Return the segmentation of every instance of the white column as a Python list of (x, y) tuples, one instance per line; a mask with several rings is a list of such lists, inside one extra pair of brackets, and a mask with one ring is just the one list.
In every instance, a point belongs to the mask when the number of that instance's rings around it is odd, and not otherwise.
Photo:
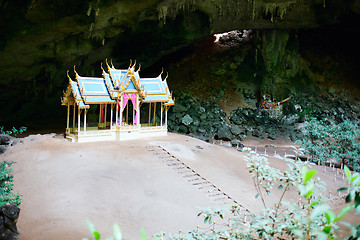
[(82, 109), (78, 108), (78, 131), (79, 133), (81, 128), (80, 123), (81, 110)]
[(107, 102), (105, 105), (104, 122), (105, 120), (105, 128), (106, 130), (107, 120)]
[(75, 124), (76, 110), (76, 102), (74, 102), (73, 115), (73, 132), (75, 132)]
[(84, 109), (84, 131), (86, 131), (86, 121), (87, 109)]
[(67, 107), (67, 130), (69, 127), (69, 120), (70, 110), (70, 106), (68, 102)]
[(164, 103), (160, 103), (161, 105), (161, 111), (160, 122), (160, 126), (163, 126), (163, 107)]
[(110, 131), (112, 128), (113, 114), (113, 109), (114, 107), (112, 103), (111, 106), (110, 116), (111, 114), (110, 119)]
[(166, 105), (165, 110), (165, 125), (167, 128), (167, 116), (168, 108)]
[(150, 126), (151, 116), (151, 102), (149, 102), (149, 115), (148, 126)]

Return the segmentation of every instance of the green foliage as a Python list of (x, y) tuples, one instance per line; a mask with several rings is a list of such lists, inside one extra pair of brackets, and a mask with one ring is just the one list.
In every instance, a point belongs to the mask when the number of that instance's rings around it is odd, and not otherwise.
[[(339, 189), (338, 191), (349, 191), (345, 201), (351, 205), (347, 205), (336, 215), (335, 213), (327, 203), (328, 199), (322, 196), (321, 192), (326, 190), (323, 183), (319, 178), (315, 179), (317, 171), (313, 169), (308, 169), (308, 165), (297, 158), (301, 149), (296, 148), (295, 155), (290, 157), (296, 160), (283, 159), (287, 162), (288, 168), (282, 172), (270, 166), (268, 160), (264, 157), (254, 153), (250, 153), (246, 159), (248, 168), (257, 192), (256, 197), (260, 197), (263, 201), (264, 205), (263, 213), (254, 215), (247, 212), (241, 214), (241, 209), (235, 205), (229, 210), (232, 215), (231, 221), (221, 225), (221, 230), (216, 230), (214, 219), (223, 220), (225, 214), (222, 208), (215, 209), (207, 208), (202, 209), (198, 216), (204, 216), (204, 223), (212, 224), (211, 231), (203, 232), (198, 228), (186, 233), (180, 232), (177, 234), (167, 234), (163, 232), (156, 234), (153, 239), (159, 240), (168, 239), (197, 239), (195, 240), (235, 239), (336, 239), (335, 231), (339, 228), (337, 224), (346, 214), (354, 209), (356, 214), (360, 214), (360, 177), (359, 173), (352, 174), (350, 170), (346, 165), (344, 169), (350, 186)], [(283, 201), (283, 197), (290, 188), (296, 186), (299, 194), (301, 197), (297, 203), (287, 202)], [(276, 186), (282, 192), (277, 203), (273, 206), (268, 206), (266, 198)], [(351, 235), (346, 239), (351, 240), (360, 238), (360, 225), (352, 225), (342, 221), (341, 223), (351, 228)], [(100, 239), (100, 235), (95, 229), (93, 225), (88, 220), (88, 225), (96, 240)], [(121, 240), (121, 232), (116, 224), (117, 231), (114, 229), (115, 240)], [(146, 235), (143, 230), (141, 234), (142, 240), (146, 240)], [(248, 219), (246, 222), (246, 215), (248, 213)]]
[[(112, 237), (107, 238), (104, 240), (124, 240), (122, 237), (122, 233), (119, 226), (116, 224), (114, 224), (113, 228), (114, 236)], [(97, 231), (92, 223), (88, 220), (86, 221), (88, 226), (95, 240), (100, 240), (101, 238), (101, 234)], [(146, 233), (144, 229), (142, 229), (141, 232), (141, 240), (146, 240)], [(83, 240), (92, 240), (89, 238), (83, 238)]]
[[(354, 173), (353, 175), (347, 166), (344, 167), (345, 172), (349, 185), (348, 187), (341, 188), (337, 191), (347, 191), (349, 192), (347, 196), (346, 197), (346, 203), (350, 203), (352, 204), (345, 207), (340, 211), (339, 215), (343, 216), (346, 213), (354, 209), (356, 214), (360, 214), (360, 173)], [(349, 223), (343, 222), (341, 223), (347, 226), (351, 229), (351, 235), (346, 239), (352, 240), (356, 239), (360, 239), (360, 223), (357, 225), (353, 225)]]
[(222, 208), (215, 208), (217, 209), (209, 208), (208, 207), (206, 208), (201, 209), (201, 212), (196, 216), (200, 216), (203, 215), (204, 217), (204, 223), (212, 224), (215, 218), (216, 217), (220, 217), (218, 218), (223, 219), (224, 217), (224, 212)]
[(13, 180), (12, 169), (10, 168), (13, 163), (12, 161), (2, 161), (0, 164), (0, 206), (2, 206), (8, 203), (19, 205), (21, 202), (20, 198), (20, 194), (16, 194), (12, 193), (13, 187)]
[[(231, 209), (232, 217), (232, 224), (228, 224), (227, 227), (217, 231), (213, 228), (211, 232), (202, 232), (196, 229), (188, 233), (184, 233), (172, 235), (170, 234), (165, 237), (164, 233), (155, 236), (164, 239), (270, 239), (336, 239), (335, 230), (338, 229), (338, 223), (344, 216), (347, 213), (358, 206), (360, 211), (359, 183), (360, 179), (358, 175), (352, 176), (349, 169), (345, 168), (349, 182), (353, 181), (351, 187), (343, 189), (344, 190), (351, 188), (350, 195), (346, 198), (348, 202), (354, 201), (354, 205), (349, 205), (345, 207), (336, 215), (327, 203), (328, 199), (319, 194), (326, 190), (323, 182), (315, 178), (317, 172), (313, 169), (308, 169), (307, 164), (300, 161), (297, 157), (300, 149), (296, 149), (295, 156), (290, 156), (297, 160), (286, 160), (288, 167), (284, 172), (269, 166), (268, 160), (264, 157), (253, 153), (246, 158), (248, 168), (253, 180), (254, 186), (257, 191), (256, 197), (262, 198), (264, 205), (264, 209), (262, 214), (252, 215), (248, 214), (248, 222), (244, 218), (245, 213), (241, 214), (239, 207), (234, 207)], [(199, 213), (198, 216), (204, 216), (204, 223), (211, 223), (215, 216), (223, 216), (223, 210), (213, 210), (206, 208)], [(283, 201), (284, 196), (291, 186), (296, 186), (301, 197), (297, 203), (291, 203)], [(279, 200), (274, 206), (270, 206), (265, 197), (276, 187), (282, 191), (280, 195)], [(353, 235), (347, 239), (356, 239), (360, 233), (359, 231), (360, 227), (350, 225)]]
[(359, 144), (360, 130), (358, 125), (348, 120), (338, 124), (331, 122), (326, 122), (312, 119), (305, 128), (304, 135), (305, 136), (300, 142), (305, 151), (306, 154), (309, 154), (314, 162), (320, 161), (321, 165), (332, 159), (336, 159), (339, 163), (344, 165), (346, 164), (351, 166), (354, 170), (359, 171), (360, 169), (360, 160), (358, 156), (360, 155), (360, 142)]
[(11, 130), (4, 130), (4, 127), (2, 126), (0, 126), (0, 134), (5, 134), (12, 135), (16, 136), (20, 134), (20, 135), (26, 131), (27, 129), (28, 128), (23, 126), (18, 129), (17, 130), (14, 126)]

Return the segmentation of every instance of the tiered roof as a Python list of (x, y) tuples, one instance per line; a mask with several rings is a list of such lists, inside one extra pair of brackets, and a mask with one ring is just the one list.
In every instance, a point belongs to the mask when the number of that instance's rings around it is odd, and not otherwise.
[(132, 67), (130, 62), (128, 69), (116, 69), (112, 64), (111, 68), (106, 61), (107, 68), (107, 72), (102, 67), (102, 78), (92, 77), (83, 77), (79, 75), (74, 68), (76, 82), (72, 80), (69, 75), (67, 75), (69, 79), (69, 85), (62, 100), (62, 104), (67, 105), (68, 97), (72, 94), (79, 108), (89, 108), (91, 104), (96, 104), (113, 103), (125, 93), (139, 93), (141, 102), (162, 102), (166, 105), (173, 105), (174, 101), (168, 87), (166, 79), (167, 77), (163, 80), (161, 74), (155, 78), (140, 78), (139, 72), (140, 68), (135, 71), (135, 63)]

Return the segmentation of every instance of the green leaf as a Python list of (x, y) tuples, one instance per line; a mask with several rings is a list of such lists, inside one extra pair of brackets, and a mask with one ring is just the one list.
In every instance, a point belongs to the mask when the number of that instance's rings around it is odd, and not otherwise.
[(146, 231), (143, 229), (141, 229), (141, 238), (142, 240), (146, 240)]
[(353, 183), (359, 176), (360, 175), (356, 175), (352, 177), (350, 181), (350, 183)]
[(353, 190), (354, 191), (350, 191), (348, 195), (347, 194), (345, 201), (346, 199), (346, 203), (352, 202), (354, 200), (355, 196), (355, 191)]
[(314, 219), (319, 216), (323, 214), (330, 208), (329, 206), (325, 204), (323, 204), (319, 205), (315, 206), (315, 207), (310, 216), (310, 219)]
[(325, 212), (325, 216), (327, 220), (328, 225), (329, 224), (333, 222), (336, 216), (335, 213), (329, 210)]
[(349, 189), (349, 187), (343, 187), (341, 188), (340, 188), (336, 191), (342, 192), (340, 191), (345, 191)]
[(308, 181), (312, 179), (312, 177), (318, 172), (315, 170), (309, 170), (311, 171), (307, 171), (305, 174), (304, 180), (304, 184), (307, 184)]
[(100, 233), (96, 231), (95, 232), (94, 230), (93, 235), (96, 240), (99, 240), (100, 238)]
[(310, 206), (311, 208), (320, 203), (320, 201), (313, 201), (315, 202), (311, 202)]
[(255, 198), (258, 198), (259, 196), (259, 194), (257, 194), (256, 193)]
[(356, 214), (360, 214), (360, 205), (355, 208), (355, 212)]
[(351, 178), (351, 172), (347, 166), (345, 164), (344, 168), (346, 176), (349, 182), (350, 182)]
[(326, 233), (327, 236), (329, 234), (331, 230), (331, 226), (326, 226), (323, 228), (323, 232)]
[(122, 240), (122, 234), (120, 228), (117, 224), (114, 224), (113, 228), (114, 234), (114, 236), (115, 240)]
[(343, 218), (344, 215), (353, 209), (354, 209), (354, 205), (347, 205), (349, 206), (345, 206), (339, 213), (337, 217), (334, 221), (335, 222)]
[(355, 195), (354, 204), (355, 202), (355, 208), (357, 208), (360, 204), (360, 192), (356, 192)]

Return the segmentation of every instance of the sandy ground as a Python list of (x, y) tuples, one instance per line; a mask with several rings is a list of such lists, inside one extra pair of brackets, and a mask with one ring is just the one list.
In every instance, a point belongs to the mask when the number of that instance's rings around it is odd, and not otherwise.
[[(149, 236), (162, 231), (177, 233), (180, 228), (184, 231), (192, 229), (202, 223), (202, 218), (197, 216), (200, 207), (216, 207), (236, 204), (253, 213), (259, 212), (262, 206), (260, 199), (255, 199), (256, 194), (244, 160), (245, 153), (239, 152), (235, 149), (208, 143), (185, 136), (169, 133), (166, 137), (120, 142), (70, 143), (57, 134), (31, 135), (22, 139), (20, 143), (8, 148), (5, 154), (0, 155), (0, 160), (14, 160), (15, 191), (22, 194), (21, 212), (18, 224), (21, 240), (64, 239), (73, 240), (90, 236), (86, 221), (90, 220), (105, 238), (111, 236), (113, 223), (117, 223), (122, 230), (124, 239), (140, 239), (140, 230), (144, 228)], [(291, 152), (290, 145), (283, 141), (248, 139), (243, 144), (257, 149), (257, 153), (266, 153), (272, 165), (282, 170), (285, 166), (284, 161), (274, 156), (275, 152), (280, 155)], [(323, 167), (314, 166), (318, 171), (318, 176), (328, 183), (328, 189), (335, 193), (339, 187), (345, 186), (346, 182), (339, 173), (336, 180), (331, 168), (325, 172)], [(293, 191), (286, 194), (286, 200), (298, 201), (299, 196)], [(269, 205), (277, 202), (279, 194), (275, 191), (268, 199)], [(337, 194), (333, 194), (335, 205), (340, 200)], [(353, 215), (347, 219), (353, 222), (357, 221)], [(341, 206), (335, 207), (339, 211)]]

